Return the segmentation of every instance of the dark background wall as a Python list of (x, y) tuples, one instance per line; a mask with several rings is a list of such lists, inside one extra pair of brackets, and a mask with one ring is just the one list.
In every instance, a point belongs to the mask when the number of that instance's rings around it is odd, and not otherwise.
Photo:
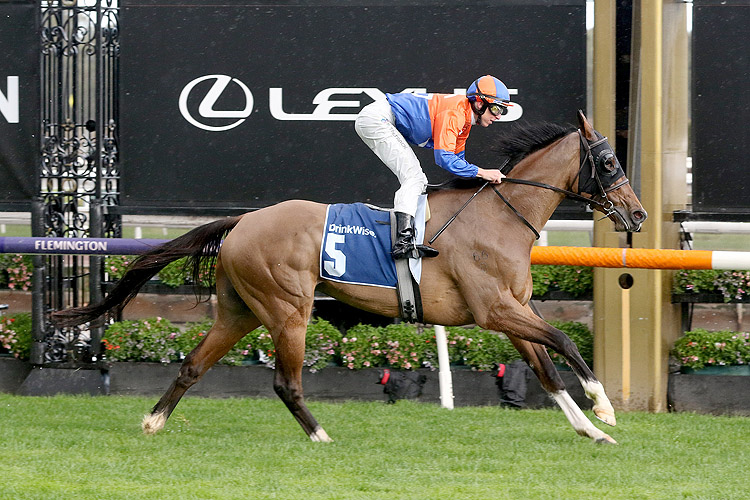
[[(178, 1), (124, 1), (122, 16), (122, 205), (125, 212), (160, 207), (182, 210), (223, 207), (257, 208), (294, 197), (326, 202), (365, 201), (389, 207), (398, 182), (360, 140), (353, 129), (353, 116), (379, 92), (398, 92), (408, 88), (450, 93), (468, 87), (477, 76), (492, 73), (517, 92), (511, 99), (521, 105), (505, 118), (575, 124), (575, 110), (585, 108), (585, 1), (439, 3), (435, 2), (293, 2), (272, 6), (251, 2), (208, 2), (187, 6)], [(488, 151), (496, 132), (508, 122), (485, 129), (476, 126), (469, 139), (467, 160), (485, 167), (499, 166), (501, 160)], [(431, 183), (445, 180), (449, 175), (434, 165), (430, 149), (418, 153)], [(207, 130), (190, 123), (179, 109), (180, 97), (189, 82), (196, 82), (183, 97), (183, 108), (194, 121), (209, 127), (229, 126), (251, 111), (242, 123), (225, 131)], [(194, 80), (210, 75), (226, 75), (228, 83), (212, 106), (204, 100), (217, 79)], [(341, 92), (314, 103), (319, 92), (334, 88)], [(279, 119), (270, 113), (273, 106), (295, 119)], [(344, 101), (319, 116), (328, 101)], [(252, 105), (248, 108), (247, 94), (239, 82), (252, 94)], [(271, 98), (271, 92), (281, 92), (281, 101)], [(339, 120), (316, 119), (328, 113)]]
[(36, 193), (35, 176), (39, 155), (39, 128), (40, 104), (39, 55), (40, 47), (36, 13), (38, 6), (32, 2), (12, 2), (0, 0), (0, 95), (0, 161), (0, 210), (29, 210), (32, 196)]
[(693, 210), (705, 212), (732, 212), (750, 215), (750, 167), (747, 150), (750, 143), (750, 54), (748, 43), (750, 39), (750, 0), (694, 0), (692, 62), (693, 68), (692, 123), (693, 165)]

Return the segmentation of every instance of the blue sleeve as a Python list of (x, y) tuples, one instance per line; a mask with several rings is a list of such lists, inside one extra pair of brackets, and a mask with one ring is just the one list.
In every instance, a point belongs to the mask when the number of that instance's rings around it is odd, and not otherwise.
[(435, 161), (437, 165), (450, 172), (461, 177), (476, 177), (478, 172), (478, 167), (468, 162), (464, 158), (465, 153), (463, 150), (458, 154), (443, 150), (435, 149), (434, 154)]

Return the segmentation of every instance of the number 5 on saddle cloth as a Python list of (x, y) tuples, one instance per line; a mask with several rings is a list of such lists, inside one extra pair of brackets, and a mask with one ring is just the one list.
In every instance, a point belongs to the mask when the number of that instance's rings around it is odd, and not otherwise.
[[(362, 203), (334, 204), (328, 206), (323, 233), (320, 257), (320, 276), (325, 279), (345, 283), (398, 289), (402, 319), (413, 322), (422, 320), (421, 298), (419, 294), (419, 283), (421, 275), (421, 259), (413, 259), (394, 261), (391, 255), (392, 241), (395, 231), (395, 217), (392, 210), (385, 209)], [(427, 206), (427, 195), (422, 195), (419, 200), (415, 221), (417, 244), (423, 243)]]

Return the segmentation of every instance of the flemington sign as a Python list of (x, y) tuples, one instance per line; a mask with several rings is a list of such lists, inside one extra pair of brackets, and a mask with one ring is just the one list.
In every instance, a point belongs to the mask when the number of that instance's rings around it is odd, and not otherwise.
[(0, 237), (0, 254), (8, 253), (13, 254), (61, 254), (78, 255), (82, 254), (95, 255), (135, 255), (143, 253), (170, 240), (158, 239), (126, 239), (86, 238), (53, 238), (31, 237)]

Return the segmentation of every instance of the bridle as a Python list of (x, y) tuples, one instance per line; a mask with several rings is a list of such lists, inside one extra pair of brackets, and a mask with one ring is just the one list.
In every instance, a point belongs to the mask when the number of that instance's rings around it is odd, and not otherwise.
[[(578, 183), (578, 193), (544, 183), (522, 179), (506, 177), (501, 182), (533, 186), (561, 193), (566, 197), (578, 201), (584, 202), (592, 208), (600, 208), (604, 213), (603, 219), (615, 214), (627, 225), (622, 215), (614, 209), (614, 205), (607, 194), (629, 183), (609, 143), (607, 138), (594, 131), (596, 137), (595, 141), (589, 141), (578, 128), (580, 144), (580, 164), (578, 173), (575, 179)], [(536, 239), (540, 239), (540, 233), (498, 190), (496, 185), (492, 185), (493, 191), (535, 235)], [(474, 194), (443, 226), (429, 241), (431, 245), (447, 227), (490, 182), (486, 181)], [(619, 182), (613, 182), (622, 176)], [(604, 199), (599, 202), (596, 198)], [(587, 193), (591, 196), (582, 196)]]
[[(584, 202), (592, 208), (600, 208), (604, 213), (603, 219), (615, 214), (627, 224), (621, 214), (614, 209), (614, 205), (607, 194), (629, 183), (609, 143), (607, 138), (594, 131), (597, 140), (590, 141), (586, 138), (580, 129), (577, 130), (580, 142), (580, 162), (579, 171), (576, 177), (578, 184), (578, 193), (543, 183), (521, 179), (504, 178), (502, 182), (536, 186), (563, 194), (568, 198)], [(493, 190), (536, 235), (536, 239), (540, 238), (539, 232), (517, 211), (499, 191), (493, 184)], [(621, 177), (622, 181), (615, 183), (614, 180)], [(589, 197), (583, 196), (582, 193), (592, 195)], [(595, 197), (603, 199), (599, 202)]]

